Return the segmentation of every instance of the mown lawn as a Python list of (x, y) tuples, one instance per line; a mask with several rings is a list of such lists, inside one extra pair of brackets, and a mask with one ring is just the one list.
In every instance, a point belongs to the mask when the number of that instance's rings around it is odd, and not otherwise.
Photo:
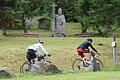
[(53, 75), (44, 75), (38, 74), (40, 75), (36, 74), (22, 74), (15, 78), (5, 79), (0, 79), (3, 80), (119, 80), (120, 78), (119, 74), (120, 76), (120, 72), (116, 71), (117, 72), (110, 71), (112, 72), (109, 71), (107, 72), (84, 72), (70, 73), (57, 74)]
[[(66, 28), (65, 26), (67, 33), (68, 38), (69, 37), (74, 36), (74, 34), (82, 32), (81, 31), (81, 27), (79, 23), (66, 23)], [(34, 29), (29, 29), (28, 32), (31, 32), (39, 34), (41, 37), (51, 37), (52, 35), (52, 31), (50, 27), (50, 30), (38, 30), (37, 25), (35, 26), (31, 26), (36, 28)], [(23, 34), (23, 30), (8, 30), (6, 31), (8, 35), (9, 36), (14, 37), (18, 36), (16, 37), (23, 37), (24, 35)], [(0, 37), (2, 34), (2, 30), (0, 30)]]
[[(0, 40), (1, 44), (0, 42), (0, 63), (1, 63), (0, 67), (5, 67), (17, 73), (19, 72), (19, 67), (26, 59), (25, 54), (26, 56), (27, 47), (32, 44), (36, 43), (37, 40), (41, 38), (33, 38), (15, 37), (1, 37)], [(44, 37), (46, 38), (42, 38), (45, 42), (44, 46), (47, 51), (52, 55), (51, 61), (59, 68), (63, 70), (69, 70), (71, 69), (71, 65), (74, 59), (79, 58), (76, 51), (76, 46), (83, 41), (87, 39), (85, 38), (75, 38), (71, 37), (65, 38), (56, 38)], [(113, 67), (113, 57), (111, 44), (112, 40), (112, 38), (108, 38), (96, 37), (92, 39), (94, 40), (93, 44), (96, 48), (101, 54), (102, 55), (97, 57), (100, 59), (101, 59), (106, 69)], [(118, 38), (117, 41), (117, 64), (119, 64), (120, 58), (120, 50), (119, 52), (120, 41), (119, 43), (120, 38)], [(99, 45), (97, 44), (101, 43), (104, 45)]]
[[(80, 57), (77, 54), (76, 49), (77, 45), (83, 41), (87, 39), (87, 37), (81, 37), (77, 38), (72, 36), (75, 35), (73, 34), (81, 32), (79, 30), (80, 28), (78, 23), (72, 23), (68, 25), (67, 24), (68, 32), (68, 36), (70, 37), (64, 38), (54, 38), (50, 37), (52, 33), (50, 32), (52, 31), (46, 31), (32, 30), (32, 32), (38, 33), (42, 36), (39, 38), (29, 38), (23, 37), (23, 31), (19, 30), (9, 30), (7, 31), (9, 35), (10, 36), (6, 37), (0, 36), (0, 67), (5, 68), (14, 72), (17, 76), (17, 78), (13, 78), (10, 80), (119, 80), (120, 78), (120, 68), (114, 68), (113, 59), (112, 46), (111, 48), (112, 37), (107, 38), (103, 37), (90, 37), (94, 40), (93, 44), (99, 52), (100, 52), (101, 56), (97, 56), (103, 63), (104, 65), (104, 69), (101, 71), (103, 72), (84, 72), (68, 73), (71, 71), (71, 67), (73, 60)], [(52, 58), (50, 59), (54, 65), (56, 65), (59, 69), (63, 70), (63, 73), (61, 74), (55, 75), (51, 75), (25, 74), (27, 75), (19, 74), (19, 68), (21, 64), (25, 61), (26, 61), (26, 55), (27, 47), (32, 44), (37, 43), (35, 42), (39, 39), (43, 39), (45, 43), (44, 46), (47, 51), (52, 55)], [(120, 64), (120, 38), (117, 38), (117, 64)], [(104, 44), (102, 45), (97, 45), (99, 44)], [(1, 35), (1, 30), (0, 33)], [(11, 79), (6, 79), (9, 80)], [(65, 74), (64, 72), (65, 70)]]

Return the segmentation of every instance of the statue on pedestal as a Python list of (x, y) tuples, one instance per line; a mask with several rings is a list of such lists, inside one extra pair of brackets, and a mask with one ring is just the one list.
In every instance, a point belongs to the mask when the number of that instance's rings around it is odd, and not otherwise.
[(55, 24), (57, 31), (57, 35), (58, 33), (57, 37), (66, 37), (66, 31), (65, 26), (66, 22), (64, 14), (62, 14), (62, 9), (60, 7), (58, 10), (58, 14), (56, 14), (55, 18), (56, 26)]
[(55, 7), (58, 6), (54, 3), (50, 6), (52, 6), (52, 21), (51, 19), (52, 32), (53, 32), (52, 37), (66, 37), (66, 33), (65, 24), (66, 22), (65, 17), (62, 13), (62, 9), (60, 7), (58, 10), (58, 14), (55, 14)]

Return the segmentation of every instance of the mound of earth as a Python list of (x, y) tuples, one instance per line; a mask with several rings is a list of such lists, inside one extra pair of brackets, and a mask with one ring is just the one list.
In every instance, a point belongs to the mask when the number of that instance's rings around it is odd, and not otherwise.
[(56, 67), (56, 66), (52, 64), (38, 63), (37, 64), (33, 64), (32, 70), (33, 72), (42, 73), (47, 74), (45, 73), (50, 73), (54, 74), (62, 72)]
[(0, 77), (9, 78), (15, 76), (12, 72), (7, 70), (8, 69), (2, 69), (1, 67), (0, 72)]

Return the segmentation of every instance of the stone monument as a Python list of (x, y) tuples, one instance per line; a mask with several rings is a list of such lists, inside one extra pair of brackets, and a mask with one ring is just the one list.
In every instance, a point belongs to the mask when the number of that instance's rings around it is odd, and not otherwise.
[(53, 2), (52, 6), (51, 4), (52, 8), (52, 18), (51, 23), (53, 35), (52, 33), (53, 38), (54, 37), (56, 30), (55, 26), (56, 28), (55, 21), (55, 8), (57, 5)]
[(58, 10), (58, 15), (57, 13), (55, 19), (56, 17), (56, 28), (58, 32), (56, 33), (58, 33), (57, 37), (66, 37), (66, 30), (65, 26), (66, 22), (64, 14), (62, 14), (62, 9), (60, 7)]
[(52, 33), (52, 37), (66, 37), (66, 33), (65, 24), (66, 22), (65, 17), (62, 13), (62, 9), (60, 7), (58, 10), (58, 14), (55, 14), (55, 7), (58, 6), (54, 3), (50, 6), (52, 6), (52, 22), (51, 20), (53, 35)]

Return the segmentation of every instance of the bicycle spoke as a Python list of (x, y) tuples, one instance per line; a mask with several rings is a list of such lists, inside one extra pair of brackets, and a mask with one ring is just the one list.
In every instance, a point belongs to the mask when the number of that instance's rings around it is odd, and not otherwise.
[(102, 62), (98, 59), (96, 59), (97, 69), (99, 72), (103, 67), (103, 66)]
[(81, 65), (82, 67), (83, 63), (81, 59), (77, 59), (73, 62), (72, 67), (72, 69), (75, 71), (81, 70)]
[(30, 70), (30, 66), (29, 62), (25, 62), (20, 68), (20, 73), (23, 73), (31, 71)]

